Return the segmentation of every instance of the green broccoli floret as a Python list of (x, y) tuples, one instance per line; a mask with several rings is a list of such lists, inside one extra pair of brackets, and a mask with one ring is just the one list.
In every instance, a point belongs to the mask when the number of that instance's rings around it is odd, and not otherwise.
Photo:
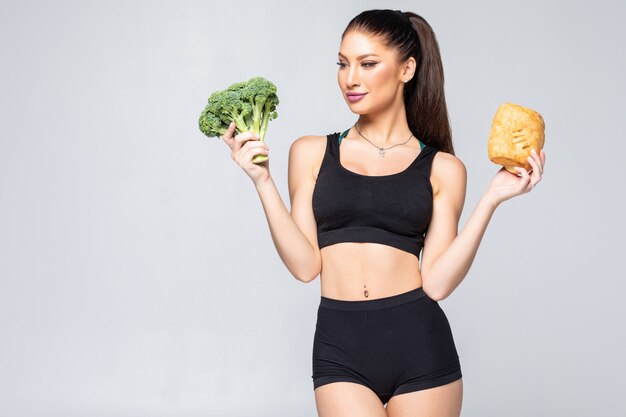
[(210, 137), (220, 137), (224, 135), (228, 127), (219, 117), (214, 114), (210, 112), (204, 112), (199, 121), (199, 127), (201, 131)]
[[(276, 108), (279, 103), (276, 86), (265, 78), (258, 76), (245, 81), (235, 83), (224, 90), (216, 91), (211, 94), (205, 107), (199, 118), (199, 128), (207, 137), (221, 137), (225, 132), (232, 121), (236, 123), (236, 134), (248, 131), (256, 134), (260, 140), (264, 141), (269, 121), (277, 118)], [(264, 155), (256, 155), (253, 159), (254, 163), (263, 162), (269, 158)]]

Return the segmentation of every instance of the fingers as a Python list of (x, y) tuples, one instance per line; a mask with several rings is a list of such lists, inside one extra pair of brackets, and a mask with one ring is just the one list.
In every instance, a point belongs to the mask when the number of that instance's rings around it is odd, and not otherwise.
[(236, 151), (240, 149), (249, 141), (259, 141), (259, 137), (252, 132), (247, 131), (239, 134), (235, 136), (234, 150)]
[(541, 155), (537, 154), (533, 148), (531, 151), (531, 156), (528, 157), (529, 162), (533, 167), (533, 175), (531, 180), (533, 187), (539, 182), (540, 182), (544, 171), (545, 153), (540, 149)]
[(252, 160), (255, 156), (259, 155), (263, 155), (267, 156), (268, 154), (268, 147), (261, 145), (265, 142), (258, 141), (260, 145), (258, 146), (252, 146), (246, 151), (244, 159), (245, 161)]
[(521, 167), (515, 167), (515, 168), (521, 175), (522, 179), (520, 182), (522, 189), (526, 190), (526, 192), (530, 191), (532, 188), (532, 184), (529, 173), (528, 172), (525, 168)]
[(226, 131), (223, 135), (222, 138), (226, 143), (228, 145), (232, 148), (233, 143), (232, 142), (232, 136), (235, 130), (236, 126), (235, 122), (231, 122), (231, 123)]
[(538, 173), (540, 176), (543, 172), (543, 164), (541, 158), (536, 152), (534, 149), (531, 149), (531, 155), (527, 157), (534, 171), (538, 171)]
[[(247, 139), (243, 145), (241, 145), (238, 151), (232, 153), (233, 159), (237, 161), (241, 165), (247, 164), (251, 159), (260, 154), (263, 155), (268, 155), (269, 147), (266, 142), (258, 140), (251, 139)], [(235, 138), (239, 142), (239, 136), (247, 137), (246, 133), (252, 133), (250, 132), (245, 132)]]
[[(252, 132), (249, 131), (243, 132), (233, 137), (236, 127), (235, 121), (231, 123), (222, 138), (231, 149), (231, 158), (241, 164), (238, 159), (240, 155), (244, 155), (251, 146), (264, 146), (268, 148), (265, 142), (259, 140), (258, 136)], [(245, 146), (249, 143), (259, 143), (256, 145), (251, 145)], [(245, 150), (241, 150), (245, 147)]]

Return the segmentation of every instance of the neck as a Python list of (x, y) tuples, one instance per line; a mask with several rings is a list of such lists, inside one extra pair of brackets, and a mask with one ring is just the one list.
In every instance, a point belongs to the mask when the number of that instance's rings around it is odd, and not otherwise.
[[(375, 114), (371, 113), (366, 115), (361, 115), (355, 124), (362, 135), (379, 146), (384, 148), (406, 142), (412, 134), (407, 122), (404, 106), (398, 106), (402, 110), (392, 111), (387, 111), (383, 113)], [(356, 129), (351, 136), (355, 137), (360, 136)]]

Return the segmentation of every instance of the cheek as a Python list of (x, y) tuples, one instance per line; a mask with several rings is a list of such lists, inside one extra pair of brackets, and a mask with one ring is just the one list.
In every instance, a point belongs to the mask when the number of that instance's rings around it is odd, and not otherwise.
[(368, 82), (372, 87), (383, 88), (393, 88), (394, 83), (392, 71), (387, 68), (381, 67), (377, 67), (367, 72), (367, 78)]

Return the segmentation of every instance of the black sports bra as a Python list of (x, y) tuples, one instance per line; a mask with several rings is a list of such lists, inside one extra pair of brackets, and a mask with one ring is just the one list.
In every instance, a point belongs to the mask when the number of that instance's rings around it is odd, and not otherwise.
[(349, 129), (340, 135), (336, 133), (327, 135), (327, 145), (312, 196), (313, 213), (317, 223), (317, 234), (319, 248), (342, 242), (371, 242), (385, 244), (414, 254), (418, 259), (423, 246), (425, 234), (432, 216), (433, 199), (430, 175), (432, 160), (438, 149), (420, 142), (421, 151), (409, 166), (402, 171), (394, 174), (377, 176), (362, 175), (349, 170), (341, 165), (339, 157), (339, 146), (341, 141), (348, 133)]

